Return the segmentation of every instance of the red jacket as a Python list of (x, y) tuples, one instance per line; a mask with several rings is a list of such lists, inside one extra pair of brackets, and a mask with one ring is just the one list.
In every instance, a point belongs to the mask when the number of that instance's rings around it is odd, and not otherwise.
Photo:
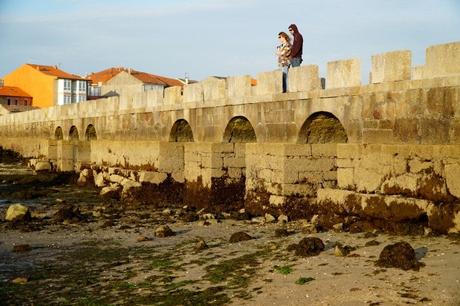
[(291, 58), (302, 58), (303, 44), (303, 37), (298, 30), (297, 26), (294, 24), (292, 24), (288, 27), (293, 30), (294, 41), (292, 46), (291, 53)]

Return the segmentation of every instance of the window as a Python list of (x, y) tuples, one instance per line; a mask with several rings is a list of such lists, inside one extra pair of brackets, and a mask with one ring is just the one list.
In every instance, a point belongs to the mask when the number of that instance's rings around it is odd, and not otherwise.
[(7, 99), (7, 104), (10, 105), (11, 105), (11, 103), (10, 99)]
[(71, 80), (64, 80), (64, 90), (71, 90)]
[(71, 102), (71, 96), (69, 95), (64, 95), (64, 104), (70, 104)]
[(15, 99), (15, 105), (18, 105), (18, 101), (19, 100)]
[(86, 83), (83, 81), (79, 81), (79, 90), (81, 91), (85, 91), (86, 89)]

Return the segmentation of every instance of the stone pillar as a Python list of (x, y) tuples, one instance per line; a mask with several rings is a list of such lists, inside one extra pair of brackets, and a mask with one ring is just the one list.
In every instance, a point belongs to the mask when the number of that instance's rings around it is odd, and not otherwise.
[(48, 150), (47, 157), (50, 161), (51, 162), (55, 164), (57, 160), (57, 140), (51, 139), (49, 140), (48, 141)]
[(76, 161), (79, 166), (77, 169), (81, 169), (83, 167), (88, 167), (91, 163), (91, 142), (89, 141), (79, 141), (77, 145), (77, 159)]
[(284, 144), (248, 144), (246, 148), (246, 193), (245, 208), (250, 212), (257, 215), (268, 213), (275, 215), (285, 214), (292, 218), (307, 218), (312, 216), (316, 211), (315, 203), (317, 190), (325, 186), (336, 187), (337, 177), (335, 162), (336, 150), (336, 144)]
[(184, 146), (184, 167), (185, 189), (184, 202), (188, 205), (200, 208), (208, 208), (212, 211), (226, 211), (239, 209), (243, 207), (245, 187), (245, 144), (239, 143), (186, 143)]
[(58, 142), (57, 140), (57, 170), (60, 171), (74, 171), (74, 165), (75, 161), (74, 158), (74, 145), (72, 142), (63, 140), (59, 140)]

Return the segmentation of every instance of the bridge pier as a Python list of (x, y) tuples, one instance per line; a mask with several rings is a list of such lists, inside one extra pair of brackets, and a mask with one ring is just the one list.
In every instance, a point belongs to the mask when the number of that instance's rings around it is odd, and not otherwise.
[(184, 203), (193, 207), (202, 208), (207, 208), (212, 211), (222, 211), (237, 210), (244, 207), (245, 179), (245, 143), (184, 143), (184, 170), (185, 186)]
[(275, 215), (285, 214), (292, 218), (310, 218), (317, 210), (315, 203), (318, 189), (327, 186), (331, 188), (335, 187), (337, 183), (336, 158), (336, 144), (247, 144), (246, 151), (246, 162), (247, 168), (245, 208), (252, 214), (261, 215), (268, 213)]

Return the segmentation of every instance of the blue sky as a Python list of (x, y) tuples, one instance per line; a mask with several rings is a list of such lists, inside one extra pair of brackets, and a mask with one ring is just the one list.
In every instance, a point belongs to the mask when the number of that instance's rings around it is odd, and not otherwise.
[(304, 64), (318, 64), (324, 77), (327, 61), (351, 58), (361, 58), (363, 82), (367, 82), (371, 55), (392, 50), (408, 49), (413, 51), (413, 65), (423, 64), (425, 59), (425, 48), (430, 45), (460, 40), (460, 0), (303, 0), (187, 0), (118, 1), (114, 0), (0, 0), (0, 77), (26, 62), (54, 65), (58, 63), (63, 70), (82, 75), (114, 66), (124, 66), (147, 72), (182, 78), (186, 72), (191, 78), (199, 80), (211, 75), (225, 76), (251, 74), (276, 69), (275, 49), (278, 31), (286, 31), (289, 24), (296, 23), (304, 37)]

